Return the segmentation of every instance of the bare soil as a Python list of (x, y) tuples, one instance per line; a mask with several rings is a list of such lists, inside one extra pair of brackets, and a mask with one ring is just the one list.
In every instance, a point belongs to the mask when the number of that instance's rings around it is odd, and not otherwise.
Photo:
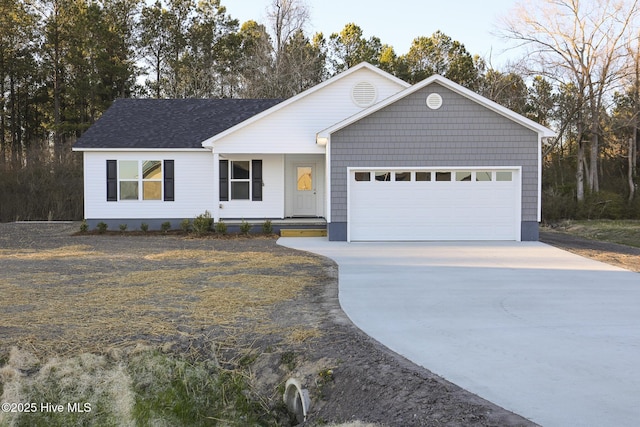
[[(270, 303), (239, 312), (223, 323), (216, 319), (195, 321), (184, 312), (190, 301), (180, 301), (180, 292), (173, 296), (157, 297), (147, 305), (111, 306), (108, 300), (101, 303), (109, 309), (102, 312), (99, 306), (88, 304), (84, 316), (70, 309), (80, 301), (72, 298), (58, 306), (51, 302), (61, 320), (75, 312), (75, 324), (61, 321), (53, 325), (37, 321), (38, 304), (4, 305), (0, 315), (0, 360), (6, 357), (11, 346), (21, 347), (40, 355), (72, 354), (82, 351), (99, 353), (137, 344), (168, 346), (178, 352), (206, 354), (214, 342), (218, 357), (230, 366), (242, 365), (249, 373), (256, 398), (273, 411), (281, 410), (282, 384), (290, 377), (297, 377), (310, 394), (313, 405), (305, 426), (358, 420), (390, 426), (531, 426), (535, 424), (472, 394), (392, 352), (357, 329), (340, 309), (338, 298), (337, 266), (330, 260), (309, 255), (278, 246), (273, 238), (191, 238), (175, 235), (75, 235), (79, 224), (0, 224), (0, 286), (9, 289), (22, 279), (26, 291), (59, 287), (60, 292), (69, 292), (70, 283), (79, 295), (116, 277), (132, 277), (150, 259), (163, 260), (158, 269), (166, 275), (181, 268), (198, 270), (186, 280), (200, 286), (208, 285), (206, 276), (217, 274), (202, 268), (202, 253), (247, 254), (265, 254), (272, 267), (248, 262), (245, 273), (277, 278), (300, 277), (310, 283), (299, 288), (294, 295), (276, 298)], [(634, 267), (640, 265), (640, 254), (617, 246), (585, 242), (560, 233), (542, 233), (542, 240), (565, 249)], [(86, 338), (55, 340), (73, 333), (64, 328), (82, 329), (82, 318), (88, 324), (99, 316), (126, 317), (139, 333), (119, 332), (116, 328), (94, 331)], [(278, 265), (277, 258), (293, 260), (294, 267)], [(22, 316), (34, 316), (34, 322), (14, 322)], [(174, 260), (157, 256), (168, 253), (177, 255)], [(146, 324), (164, 325), (163, 321), (172, 326), (154, 328)], [(179, 253), (191, 254), (180, 259)]]

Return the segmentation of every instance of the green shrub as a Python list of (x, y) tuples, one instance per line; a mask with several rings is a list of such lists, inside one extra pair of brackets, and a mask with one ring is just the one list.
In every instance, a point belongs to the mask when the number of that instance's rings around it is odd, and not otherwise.
[(273, 232), (273, 228), (271, 220), (265, 220), (262, 225), (262, 232), (265, 234), (272, 234)]
[(170, 221), (166, 221), (161, 224), (161, 231), (165, 233), (169, 231), (171, 228), (171, 223)]
[(575, 195), (569, 192), (563, 192), (553, 188), (546, 188), (542, 194), (542, 218), (544, 222), (553, 223), (563, 219), (567, 219), (574, 218), (576, 213), (576, 204)]
[(108, 229), (108, 225), (107, 224), (103, 222), (99, 222), (96, 227), (98, 231), (100, 234), (104, 234), (107, 230)]
[(188, 233), (191, 229), (191, 221), (188, 219), (183, 219), (180, 224), (181, 229), (183, 232)]
[(586, 195), (584, 201), (578, 203), (576, 219), (620, 219), (626, 216), (628, 209), (626, 201), (622, 195), (613, 192), (601, 191), (602, 192), (593, 193)]
[(81, 233), (85, 233), (87, 232), (89, 227), (88, 226), (86, 219), (83, 219), (80, 226), (80, 231)]
[(213, 226), (213, 219), (209, 211), (205, 211), (205, 213), (197, 216), (193, 221), (193, 229), (195, 233), (199, 235), (203, 235), (211, 231)]
[(227, 233), (227, 225), (223, 222), (222, 218), (215, 226), (215, 231), (220, 234), (224, 234), (223, 235)]
[(143, 222), (140, 226), (140, 230), (145, 233), (148, 232), (149, 226), (148, 224)]
[(252, 227), (253, 226), (244, 220), (243, 219), (240, 226), (240, 230), (241, 234), (246, 235), (249, 233)]
[(125, 232), (127, 230), (128, 226), (127, 224), (121, 224), (120, 223), (119, 228), (121, 232)]

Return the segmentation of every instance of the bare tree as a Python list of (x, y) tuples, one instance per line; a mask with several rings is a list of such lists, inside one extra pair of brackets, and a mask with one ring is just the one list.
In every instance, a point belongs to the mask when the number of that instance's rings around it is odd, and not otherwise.
[(602, 112), (613, 89), (617, 87), (622, 76), (623, 65), (628, 54), (627, 46), (635, 35), (633, 31), (639, 15), (638, 0), (539, 0), (534, 2), (520, 3), (512, 14), (504, 20), (504, 36), (521, 42), (527, 49), (529, 72), (542, 75), (563, 84), (572, 83), (577, 88), (576, 112), (587, 137), (586, 141), (578, 137), (577, 179), (577, 200), (584, 200), (584, 178), (586, 174), (589, 191), (599, 192), (598, 164), (600, 153), (600, 126)]

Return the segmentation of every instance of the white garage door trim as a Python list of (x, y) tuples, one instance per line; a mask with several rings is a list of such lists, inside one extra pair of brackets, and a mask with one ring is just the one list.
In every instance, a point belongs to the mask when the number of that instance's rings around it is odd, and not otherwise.
[[(347, 241), (405, 240), (510, 240), (521, 241), (522, 168), (518, 166), (484, 166), (462, 167), (458, 166), (420, 167), (347, 167)], [(501, 172), (511, 171), (511, 181), (504, 182), (497, 179)], [(436, 173), (440, 176), (449, 171), (451, 181), (436, 181)], [(396, 173), (410, 176), (410, 182), (396, 181)], [(379, 179), (383, 179), (381, 173), (390, 173), (390, 177), (384, 182), (375, 179), (376, 171)], [(356, 181), (356, 172), (360, 172), (359, 179), (369, 176), (370, 181)], [(484, 172), (491, 172), (491, 181), (483, 181)], [(446, 229), (453, 217), (458, 218), (459, 222)], [(418, 197), (421, 191), (428, 192), (428, 197)], [(481, 206), (484, 201), (498, 204)], [(422, 172), (419, 179), (428, 181), (417, 181), (417, 172)], [(385, 205), (385, 199), (390, 201)]]

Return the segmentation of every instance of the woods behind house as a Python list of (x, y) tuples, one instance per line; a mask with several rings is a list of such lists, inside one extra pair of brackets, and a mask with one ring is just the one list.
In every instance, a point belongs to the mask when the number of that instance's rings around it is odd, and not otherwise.
[(524, 45), (525, 58), (496, 70), (489, 60), (467, 51), (463, 41), (454, 40), (436, 28), (431, 35), (417, 35), (407, 53), (399, 53), (375, 36), (367, 37), (358, 23), (347, 23), (339, 34), (308, 33), (309, 9), (302, 0), (265, 0), (266, 22), (249, 21), (242, 23), (232, 17), (220, 0), (171, 0), (153, 3), (136, 0), (0, 0), (0, 220), (82, 219), (82, 165), (80, 154), (71, 152), (72, 143), (119, 97), (179, 98), (289, 98), (364, 60), (412, 84), (437, 73), (558, 132), (558, 137), (543, 144), (543, 218), (550, 221), (562, 218), (640, 218), (640, 197), (636, 194), (640, 117), (640, 48), (638, 31), (639, 1), (561, 1), (541, 0), (528, 7), (505, 12), (506, 18), (499, 24), (506, 37)]

